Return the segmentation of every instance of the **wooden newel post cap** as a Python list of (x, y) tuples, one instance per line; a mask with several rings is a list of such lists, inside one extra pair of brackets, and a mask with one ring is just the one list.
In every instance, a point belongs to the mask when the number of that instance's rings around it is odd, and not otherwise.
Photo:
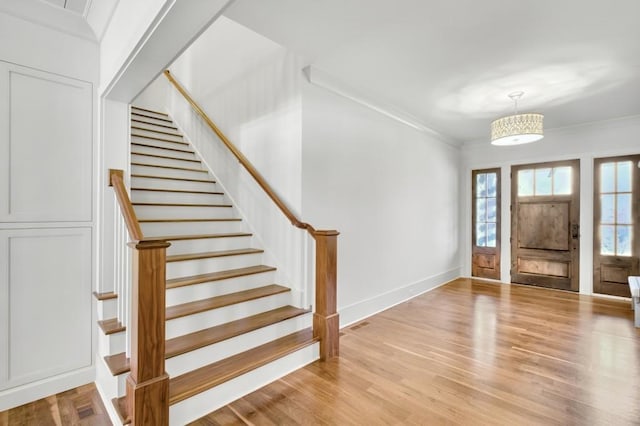
[(163, 248), (167, 248), (172, 244), (167, 241), (159, 240), (140, 240), (142, 241), (132, 242), (128, 243), (128, 246), (139, 250), (152, 249)]
[(314, 235), (329, 237), (330, 236), (338, 236), (340, 233), (336, 230), (316, 230), (314, 233)]

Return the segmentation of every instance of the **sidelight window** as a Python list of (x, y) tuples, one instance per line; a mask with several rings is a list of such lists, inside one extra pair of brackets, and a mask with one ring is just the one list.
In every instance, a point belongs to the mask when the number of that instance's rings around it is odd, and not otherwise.
[(632, 161), (621, 161), (619, 162), (609, 162), (600, 164), (600, 186), (599, 190), (600, 204), (600, 251), (601, 255), (624, 256), (631, 256), (633, 228), (632, 201)]
[(475, 192), (474, 196), (475, 210), (475, 244), (479, 247), (496, 247), (497, 233), (497, 184), (498, 180), (496, 171), (487, 173), (479, 173), (475, 175)]

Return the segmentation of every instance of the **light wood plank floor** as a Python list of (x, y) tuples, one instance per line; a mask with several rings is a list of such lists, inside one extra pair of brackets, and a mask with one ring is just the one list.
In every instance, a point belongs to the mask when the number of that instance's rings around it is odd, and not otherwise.
[[(629, 303), (525, 286), (505, 285), (460, 279), (342, 330), (341, 358), (328, 362), (311, 364), (193, 423), (197, 425), (441, 425), (640, 425), (640, 329), (634, 328)], [(74, 390), (0, 414), (0, 425), (37, 424), (106, 424), (97, 393), (91, 384), (81, 392)], [(94, 395), (79, 397), (87, 390)]]

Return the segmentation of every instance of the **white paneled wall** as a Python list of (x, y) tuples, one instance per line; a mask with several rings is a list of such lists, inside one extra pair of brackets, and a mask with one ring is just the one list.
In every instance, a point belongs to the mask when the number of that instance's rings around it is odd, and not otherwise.
[(0, 61), (0, 411), (92, 380), (93, 372), (93, 253), (94, 218), (92, 189), (94, 184), (93, 91), (91, 83)]

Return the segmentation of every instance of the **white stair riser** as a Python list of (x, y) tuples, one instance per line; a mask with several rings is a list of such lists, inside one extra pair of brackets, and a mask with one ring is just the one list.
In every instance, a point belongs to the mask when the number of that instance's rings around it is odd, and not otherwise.
[[(172, 121), (166, 121), (167, 117), (162, 117), (165, 119), (153, 118), (149, 118), (157, 115), (149, 113), (138, 111), (133, 111), (131, 118), (132, 120), (136, 120), (144, 122), (148, 124), (154, 124), (165, 125), (176, 126)], [(141, 116), (137, 113), (142, 114)]]
[(117, 315), (117, 298), (113, 298), (115, 299), (110, 299), (99, 301), (98, 300), (97, 307), (98, 320), (103, 320), (116, 317)]
[[(192, 151), (191, 147), (183, 143), (176, 143), (181, 141), (172, 142), (165, 140), (151, 139), (138, 136), (134, 134), (130, 137), (132, 142), (138, 142), (147, 146), (150, 146), (163, 148), (167, 148), (171, 150)], [(172, 140), (176, 138), (171, 139), (170, 137), (166, 139)], [(156, 137), (155, 135), (151, 137)]]
[(243, 236), (241, 237), (228, 237), (203, 239), (185, 240), (170, 241), (171, 245), (167, 250), (167, 255), (196, 253), (208, 251), (227, 250), (252, 247), (252, 236)]
[(125, 351), (126, 347), (126, 337), (125, 332), (114, 333), (112, 334), (106, 335), (99, 329), (98, 337), (98, 341), (100, 350), (102, 355), (110, 355), (119, 353)]
[(267, 311), (279, 308), (290, 304), (291, 294), (288, 292), (278, 294), (257, 299), (187, 316), (166, 321), (166, 339), (169, 339), (200, 330), (240, 319)]
[(183, 425), (193, 421), (225, 405), (276, 380), (318, 359), (319, 355), (319, 343), (308, 346), (268, 364), (199, 394), (170, 406), (169, 425)]
[(173, 189), (189, 191), (209, 191), (207, 192), (217, 191), (217, 187), (214, 183), (208, 182), (183, 181), (179, 180), (164, 179), (141, 177), (132, 177), (132, 182), (131, 186), (135, 188), (169, 189)]
[(238, 217), (233, 208), (229, 206), (215, 207), (187, 206), (156, 206), (134, 205), (135, 212), (138, 218), (155, 219), (205, 219), (228, 218)]
[(262, 253), (247, 254), (227, 256), (190, 260), (186, 261), (168, 262), (166, 268), (166, 275), (167, 279), (196, 275), (233, 269), (243, 268), (261, 264), (263, 256)]
[(171, 144), (170, 149), (159, 148), (150, 141), (144, 140), (146, 139), (137, 138), (138, 142), (132, 142), (131, 149), (134, 152), (145, 153), (159, 155), (171, 156), (186, 159), (196, 159), (195, 153), (190, 151), (189, 147), (185, 145)]
[(186, 353), (182, 355), (170, 358), (166, 360), (165, 368), (168, 374), (173, 377), (221, 360), (256, 347), (285, 336), (312, 326), (312, 318), (310, 314), (306, 314), (293, 318), (234, 337), (203, 348)]
[(131, 194), (131, 199), (133, 203), (140, 203), (144, 202), (151, 203), (174, 203), (197, 204), (229, 204), (228, 200), (226, 200), (223, 194), (211, 194), (189, 193), (173, 192), (151, 191), (141, 191), (133, 190)]
[(161, 114), (137, 108), (134, 106), (131, 107), (131, 112), (135, 113), (139, 113), (148, 116), (164, 119), (169, 119), (169, 115)]
[(225, 233), (233, 233), (243, 231), (243, 225), (242, 221), (215, 221), (213, 222), (159, 222), (141, 223), (143, 235), (151, 237), (158, 236), (183, 235), (210, 234)]
[(131, 132), (132, 136), (145, 136), (160, 139), (165, 139), (171, 141), (182, 142), (184, 141), (181, 135), (177, 134), (167, 134), (155, 131), (147, 130), (133, 127), (139, 127), (132, 125)]
[[(202, 162), (188, 161), (184, 159), (180, 159), (157, 157), (132, 153), (131, 158), (132, 163), (139, 163), (151, 165), (157, 165), (173, 167), (178, 167), (198, 169), (203, 170)], [(161, 155), (170, 156), (169, 152), (164, 154), (153, 154), (156, 155)]]
[(213, 180), (211, 176), (205, 171), (173, 169), (164, 168), (160, 167), (148, 166), (133, 165), (131, 171), (132, 174), (137, 174), (167, 177), (187, 179), (208, 180)]
[(125, 383), (126, 377), (129, 373), (114, 377), (111, 373), (101, 356), (97, 354), (96, 365), (96, 379), (95, 381), (96, 387), (102, 399), (105, 408), (111, 420), (114, 425), (122, 425), (113, 405), (111, 402), (113, 398), (119, 397), (125, 395), (125, 388), (123, 387), (120, 393), (121, 383)]
[[(172, 134), (180, 135), (180, 133), (175, 127), (172, 123), (167, 122), (156, 124), (147, 122), (142, 120), (138, 120), (136, 117), (132, 117), (131, 126), (141, 128), (147, 129), (153, 131), (174, 133)], [(165, 127), (169, 125), (171, 127)]]
[(166, 290), (166, 306), (172, 306), (197, 300), (200, 300), (237, 292), (256, 288), (275, 283), (275, 271), (270, 271), (245, 276), (191, 285), (172, 288)]

